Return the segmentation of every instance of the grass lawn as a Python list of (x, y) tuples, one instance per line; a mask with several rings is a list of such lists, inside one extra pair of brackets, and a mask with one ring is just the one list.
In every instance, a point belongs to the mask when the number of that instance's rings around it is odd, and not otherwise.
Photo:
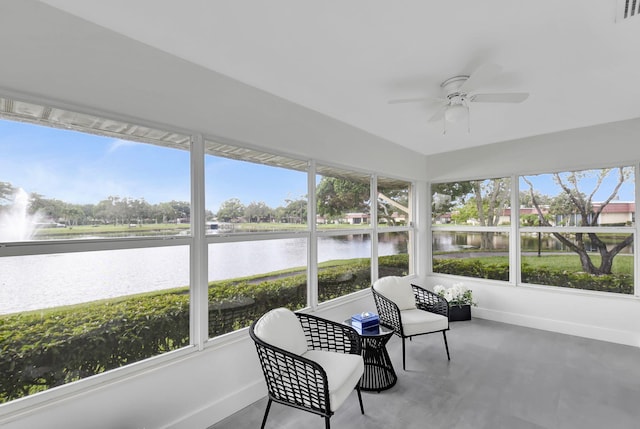
[[(34, 239), (52, 239), (94, 237), (122, 236), (167, 235), (176, 235), (190, 230), (190, 224), (182, 224), (169, 223), (165, 224), (141, 224), (133, 226), (128, 224), (88, 225), (69, 226), (62, 228), (40, 228), (35, 232)], [(305, 231), (309, 229), (307, 224), (283, 223), (232, 223), (220, 229), (221, 233), (228, 233), (284, 231)], [(362, 229), (370, 228), (370, 225), (328, 224), (317, 226), (321, 230)]]
[[(547, 256), (543, 254), (541, 257), (533, 256), (522, 257), (522, 262), (534, 267), (547, 267), (553, 269), (561, 269), (573, 272), (579, 272), (583, 271), (578, 255), (549, 255)], [(619, 254), (614, 258), (612, 272), (614, 274), (633, 275), (633, 255), (623, 255)], [(598, 266), (602, 258), (598, 255), (591, 255), (591, 259), (594, 265)]]
[[(523, 263), (535, 268), (540, 268), (544, 267), (554, 270), (565, 270), (571, 272), (583, 272), (578, 255), (572, 254), (563, 255), (553, 254), (543, 254), (540, 257), (536, 256), (523, 256), (521, 259)], [(633, 275), (633, 255), (619, 254), (614, 258), (612, 274)], [(508, 264), (509, 261), (507, 256), (491, 256), (479, 258), (469, 258), (465, 260), (477, 260), (484, 264)], [(598, 267), (602, 258), (598, 255), (591, 255), (592, 262)]]
[(35, 236), (36, 239), (51, 239), (69, 237), (106, 236), (117, 234), (146, 235), (162, 232), (167, 233), (175, 232), (176, 234), (182, 231), (187, 231), (191, 228), (189, 224), (143, 224), (134, 227), (127, 224), (119, 224), (115, 225), (88, 225), (72, 226), (61, 228), (41, 228), (36, 231)]

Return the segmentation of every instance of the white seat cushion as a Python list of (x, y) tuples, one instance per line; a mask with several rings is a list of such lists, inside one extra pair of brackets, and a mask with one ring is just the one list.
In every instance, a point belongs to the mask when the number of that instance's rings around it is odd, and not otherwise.
[(362, 356), (357, 354), (348, 354), (335, 352), (316, 350), (309, 350), (302, 356), (319, 364), (320, 364), (327, 374), (331, 411), (336, 411), (353, 390), (363, 374), (364, 370), (364, 364)]
[(395, 303), (400, 310), (414, 309), (416, 308), (415, 297), (412, 289), (410, 280), (397, 276), (388, 276), (377, 280), (373, 285), (374, 290)]
[(301, 355), (307, 351), (308, 347), (305, 335), (301, 325), (296, 315), (291, 310), (284, 308), (277, 308), (265, 313), (255, 324), (254, 332), (258, 338), (267, 343), (295, 354)]
[(448, 328), (448, 318), (444, 316), (419, 309), (401, 310), (401, 317), (404, 336), (410, 336), (443, 330)]

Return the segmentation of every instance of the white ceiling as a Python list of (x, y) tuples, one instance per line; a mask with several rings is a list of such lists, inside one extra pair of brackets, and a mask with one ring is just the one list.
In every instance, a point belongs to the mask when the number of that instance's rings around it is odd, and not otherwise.
[[(640, 36), (640, 15), (624, 20), (616, 19), (617, 0), (401, 0), (397, 1), (381, 0), (179, 0), (41, 0), (42, 2), (189, 61), (327, 115), (421, 153), (430, 154), (586, 126), (640, 117), (640, 58), (637, 47)], [(451, 76), (470, 73), (485, 62), (501, 65), (503, 74), (482, 88), (488, 91), (527, 91), (531, 97), (521, 104), (474, 103), (471, 108), (471, 132), (463, 125), (442, 134), (444, 124), (427, 122), (435, 108), (427, 103), (387, 104), (390, 99), (426, 96), (441, 97), (440, 83)]]

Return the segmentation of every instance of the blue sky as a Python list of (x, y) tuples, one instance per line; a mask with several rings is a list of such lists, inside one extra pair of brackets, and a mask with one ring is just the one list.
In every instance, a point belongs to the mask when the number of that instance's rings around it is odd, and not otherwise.
[[(552, 179), (551, 174), (534, 175), (529, 175), (525, 176), (533, 185), (535, 190), (547, 195), (554, 196), (563, 192), (561, 188)], [(593, 202), (603, 201), (608, 198), (616, 185), (618, 180), (618, 172), (616, 168), (615, 170), (610, 171), (600, 187), (600, 189), (593, 197)], [(633, 179), (629, 180), (624, 183), (618, 192), (617, 196), (620, 201), (635, 201), (635, 191)], [(591, 192), (597, 184), (595, 174), (580, 181), (579, 186), (580, 191), (586, 194)], [(520, 191), (529, 191), (529, 186), (520, 178)]]
[[(174, 200), (189, 201), (189, 154), (185, 151), (53, 128), (0, 119), (0, 181), (7, 182), (30, 193), (35, 192), (43, 196), (77, 204), (94, 204), (110, 196), (141, 198), (152, 204)], [(205, 165), (206, 208), (216, 212), (221, 203), (231, 198), (238, 198), (242, 203), (263, 202), (273, 208), (287, 204), (284, 200), (304, 198), (307, 193), (306, 173), (208, 156)], [(549, 195), (558, 195), (559, 189), (551, 180), (550, 175), (530, 176), (537, 190)], [(634, 200), (634, 186), (629, 182), (619, 193), (619, 200), (630, 201)], [(606, 191), (596, 195), (595, 201), (599, 201), (609, 196)], [(529, 189), (521, 180), (521, 190)]]
[[(7, 182), (30, 193), (35, 192), (41, 194), (46, 198), (53, 198), (74, 204), (96, 203), (110, 196), (141, 198), (152, 204), (173, 200), (190, 201), (189, 164), (189, 154), (185, 151), (105, 137), (11, 121), (0, 120), (0, 181)], [(297, 199), (307, 195), (306, 174), (216, 157), (207, 157), (206, 166), (207, 175), (206, 190), (207, 208), (216, 212), (221, 202), (231, 198), (238, 198), (245, 204), (255, 201), (263, 201), (271, 207), (283, 206), (287, 198)]]

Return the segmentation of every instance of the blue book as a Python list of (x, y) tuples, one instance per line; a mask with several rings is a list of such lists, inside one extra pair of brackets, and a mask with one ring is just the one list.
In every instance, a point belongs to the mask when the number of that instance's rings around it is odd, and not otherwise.
[(361, 330), (373, 328), (379, 326), (379, 318), (377, 314), (365, 312), (363, 313), (356, 314), (352, 316), (351, 321), (352, 326), (356, 328)]
[(362, 336), (376, 336), (380, 334), (380, 325), (375, 326), (362, 329), (354, 326), (352, 325), (357, 332)]

